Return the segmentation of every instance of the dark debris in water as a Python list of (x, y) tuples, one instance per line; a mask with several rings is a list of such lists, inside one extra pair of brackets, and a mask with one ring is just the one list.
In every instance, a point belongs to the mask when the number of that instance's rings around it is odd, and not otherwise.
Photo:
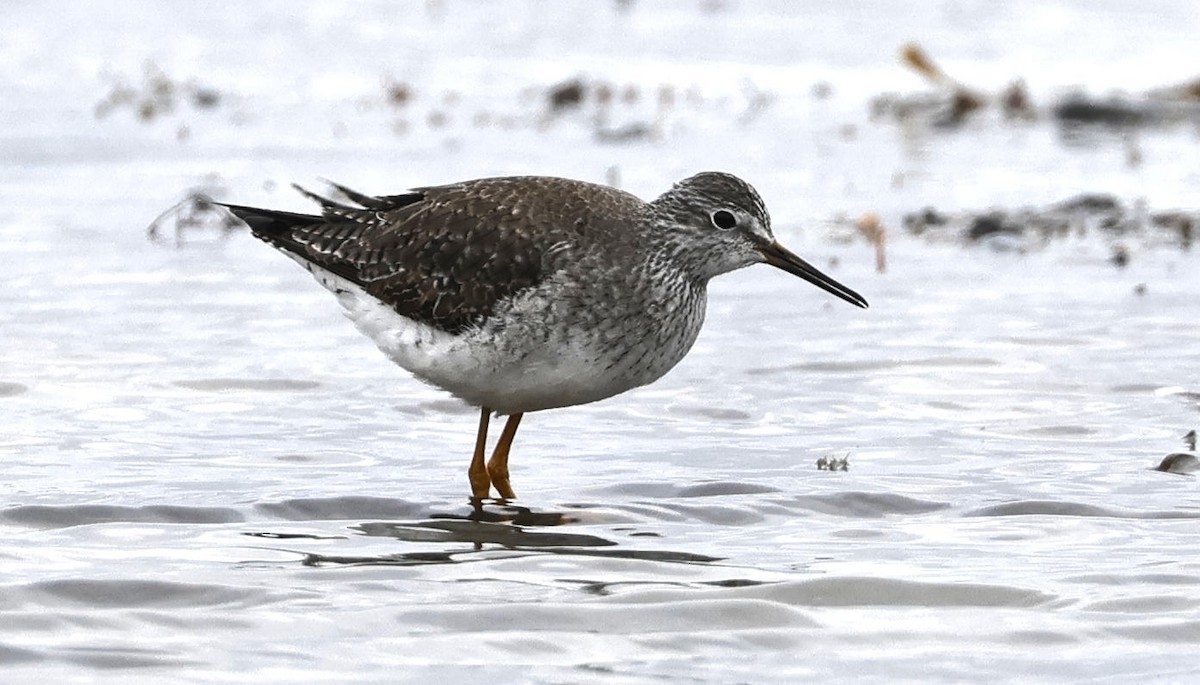
[(1169, 454), (1153, 469), (1157, 471), (1185, 475), (1200, 470), (1200, 461), (1194, 453), (1197, 446), (1197, 432), (1193, 429), (1181, 437), (1187, 446), (1188, 452)]
[(607, 145), (630, 145), (659, 142), (666, 136), (675, 118), (684, 113), (726, 116), (734, 125), (745, 126), (752, 122), (775, 101), (774, 93), (762, 89), (747, 79), (742, 84), (740, 97), (706, 94), (701, 84), (613, 82), (604, 79), (578, 75), (553, 83), (520, 89), (510, 102), (455, 91), (425, 92), (406, 82), (387, 77), (382, 82), (382, 96), (369, 96), (358, 99), (358, 110), (369, 110), (381, 107), (395, 115), (391, 128), (395, 134), (403, 136), (423, 129), (451, 134), (463, 127), (509, 131), (529, 128), (543, 132), (561, 124), (578, 126), (591, 131), (594, 141)]
[(146, 227), (146, 236), (152, 242), (165, 244), (169, 240), (178, 248), (186, 244), (188, 235), (215, 235), (222, 239), (244, 228), (244, 224), (223, 207), (214, 202), (211, 193), (218, 189), (210, 187), (190, 189), (183, 199), (160, 214)]
[(634, 122), (617, 127), (609, 128), (597, 126), (594, 132), (595, 140), (600, 143), (617, 144), (631, 143), (653, 138), (655, 134), (654, 129), (648, 124), (641, 122)]
[(582, 104), (585, 93), (585, 84), (581, 78), (574, 78), (555, 85), (550, 88), (547, 93), (548, 104), (551, 110), (558, 111), (577, 108)]
[(1184, 453), (1173, 453), (1166, 456), (1154, 470), (1177, 474), (1189, 474), (1200, 469), (1200, 461), (1194, 454)]
[(1076, 88), (1048, 105), (1039, 107), (1030, 95), (1023, 79), (1016, 77), (997, 95), (989, 95), (982, 89), (967, 85), (943, 71), (920, 45), (908, 42), (900, 50), (901, 62), (925, 78), (934, 89), (914, 94), (883, 93), (872, 100), (870, 108), (873, 119), (888, 119), (945, 130), (957, 128), (991, 110), (998, 110), (1003, 120), (1009, 122), (1031, 122), (1046, 118), (1059, 126), (1067, 143), (1089, 130), (1113, 130), (1126, 132), (1144, 127), (1158, 127), (1187, 122), (1200, 124), (1200, 78), (1177, 85), (1155, 88), (1140, 94), (1113, 94), (1096, 97)]
[(822, 456), (816, 462), (816, 466), (818, 470), (831, 471), (849, 471), (849, 466), (848, 455), (841, 457), (828, 457)]
[[(93, 107), (94, 116), (98, 119), (104, 119), (117, 112), (129, 111), (141, 122), (147, 124), (175, 115), (186, 110), (202, 112), (218, 109), (222, 104), (223, 96), (217, 89), (200, 83), (192, 79), (180, 80), (171, 77), (153, 62), (147, 62), (144, 67), (140, 82), (132, 83), (122, 76), (111, 76), (109, 90)], [(177, 129), (177, 138), (183, 140), (190, 137), (190, 129), (184, 124)]]
[[(1098, 235), (1114, 241), (1137, 241), (1148, 245), (1167, 244), (1186, 250), (1191, 248), (1200, 225), (1200, 210), (1173, 210), (1151, 211), (1142, 201), (1126, 204), (1113, 195), (1094, 193), (1081, 195), (1042, 207), (992, 208), (978, 211), (946, 212), (930, 207), (904, 215), (903, 225), (910, 234), (931, 240), (987, 245), (999, 251), (1029, 251), (1065, 238), (1083, 238)], [(1111, 259), (1114, 265), (1123, 266), (1129, 262), (1128, 245), (1115, 242)]]
[(1052, 109), (1053, 118), (1067, 126), (1076, 125), (1097, 125), (1117, 127), (1129, 127), (1143, 125), (1155, 118), (1155, 114), (1151, 108), (1119, 96), (1113, 96), (1106, 99), (1098, 99), (1082, 93), (1072, 93), (1055, 104)]
[[(939, 128), (956, 127), (989, 104), (989, 98), (980, 91), (966, 86), (945, 73), (920, 46), (914, 43), (908, 43), (901, 47), (900, 58), (903, 63), (927, 79), (934, 87), (933, 91), (911, 95), (885, 94), (878, 96), (871, 101), (870, 109), (873, 120), (888, 118), (906, 122), (917, 121)], [(1023, 96), (1019, 100), (1027, 103), (1029, 97)], [(1017, 99), (1010, 95), (1010, 99)]]

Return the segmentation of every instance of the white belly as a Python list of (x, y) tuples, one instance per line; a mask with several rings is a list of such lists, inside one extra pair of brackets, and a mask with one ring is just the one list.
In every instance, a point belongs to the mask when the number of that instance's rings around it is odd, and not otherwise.
[[(703, 317), (704, 293), (689, 301), (693, 309), (663, 318), (660, 314), (641, 320), (636, 311), (625, 314), (640, 320), (614, 325), (607, 311), (570, 312), (572, 321), (582, 317), (577, 326), (545, 325), (573, 305), (537, 292), (525, 294), (513, 307), (504, 327), (485, 326), (454, 335), (402, 316), (354, 284), (301, 261), (324, 286), (336, 294), (348, 317), (394, 362), (422, 380), (447, 391), (470, 404), (509, 414), (588, 403), (612, 396), (658, 379), (683, 358), (698, 334)], [(635, 339), (629, 331), (639, 331)]]

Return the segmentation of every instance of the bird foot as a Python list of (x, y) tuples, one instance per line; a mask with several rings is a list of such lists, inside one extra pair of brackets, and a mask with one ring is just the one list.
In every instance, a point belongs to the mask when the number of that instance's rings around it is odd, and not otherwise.
[(507, 473), (500, 474), (492, 473), (491, 478), (492, 484), (499, 495), (501, 500), (504, 501), (515, 499), (516, 495), (511, 486), (509, 478)]

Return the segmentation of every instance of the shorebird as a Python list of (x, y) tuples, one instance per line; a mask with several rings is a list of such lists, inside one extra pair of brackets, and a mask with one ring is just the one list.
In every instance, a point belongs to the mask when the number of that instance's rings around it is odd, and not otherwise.
[[(476, 444), (468, 472), (473, 498), (486, 499), (493, 485), (502, 499), (515, 498), (507, 467), (512, 442), (524, 413), (595, 402), (655, 381), (683, 359), (697, 338), (705, 313), (707, 283), (712, 277), (762, 262), (799, 277), (856, 306), (867, 308), (866, 300), (777, 243), (763, 199), (747, 182), (727, 173), (707, 172), (688, 177), (649, 203), (612, 187), (561, 178), (528, 176), (491, 178), (413, 189), (396, 195), (371, 196), (331, 183), (344, 199), (336, 201), (296, 188), (321, 206), (317, 215), (225, 204), (259, 238), (295, 260), (337, 297), (349, 319), (396, 364), (480, 410)], [(490, 458), (485, 461), (489, 415), (509, 416)]]

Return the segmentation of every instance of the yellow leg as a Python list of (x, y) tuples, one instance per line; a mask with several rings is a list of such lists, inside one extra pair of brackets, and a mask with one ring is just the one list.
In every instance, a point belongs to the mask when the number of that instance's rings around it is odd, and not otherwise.
[(468, 472), (473, 497), (477, 499), (483, 499), (488, 497), (491, 483), (488, 468), (485, 464), (484, 458), (490, 411), (487, 407), (482, 407), (481, 412), (476, 444), (473, 456)]
[(509, 416), (492, 456), (487, 463), (487, 471), (490, 478), (500, 496), (505, 499), (515, 499), (516, 495), (511, 486), (508, 469), (508, 459), (511, 445), (523, 414), (517, 413)]

